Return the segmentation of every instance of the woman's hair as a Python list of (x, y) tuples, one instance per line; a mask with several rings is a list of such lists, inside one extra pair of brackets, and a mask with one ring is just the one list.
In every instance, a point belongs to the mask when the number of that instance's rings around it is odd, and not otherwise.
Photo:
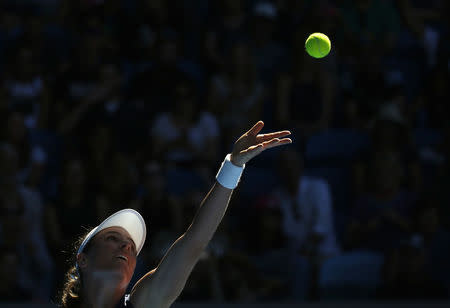
[[(82, 279), (81, 272), (77, 269), (76, 265), (72, 265), (65, 275), (65, 280), (61, 294), (60, 301), (60, 307), (67, 308), (72, 308), (81, 307), (82, 299)], [(85, 234), (78, 238), (74, 245), (75, 250), (70, 261), (69, 259), (70, 264), (76, 264), (77, 251), (81, 244), (84, 239), (90, 231), (89, 229)], [(92, 238), (86, 245), (83, 250), (83, 252), (88, 252), (91, 246)]]

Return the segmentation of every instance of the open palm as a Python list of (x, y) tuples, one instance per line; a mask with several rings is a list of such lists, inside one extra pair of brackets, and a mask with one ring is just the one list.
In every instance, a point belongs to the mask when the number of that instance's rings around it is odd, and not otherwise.
[(291, 134), (291, 132), (287, 130), (264, 134), (259, 134), (264, 125), (264, 121), (258, 121), (254, 126), (237, 140), (234, 145), (231, 157), (231, 162), (238, 166), (242, 166), (256, 156), (265, 150), (271, 148), (292, 143), (291, 138), (281, 138)]

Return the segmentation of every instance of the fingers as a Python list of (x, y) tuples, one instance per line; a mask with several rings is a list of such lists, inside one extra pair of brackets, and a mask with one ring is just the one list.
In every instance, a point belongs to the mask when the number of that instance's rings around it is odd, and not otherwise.
[(277, 138), (275, 138), (268, 141), (262, 143), (264, 151), (266, 149), (267, 149), (283, 145), (292, 143), (292, 140), (289, 138), (285, 138), (281, 139)]
[(283, 130), (285, 131), (272, 132), (274, 133), (261, 134), (257, 135), (257, 142), (264, 142), (270, 140), (274, 138), (279, 138), (287, 136), (291, 134), (292, 133), (288, 130)]
[(289, 138), (285, 138), (281, 139), (277, 138), (275, 138), (268, 141), (263, 142), (250, 147), (242, 152), (243, 153), (250, 153), (254, 152), (259, 153), (267, 149), (283, 145), (292, 143), (292, 140)]
[(273, 138), (273, 139), (260, 143), (257, 144), (250, 147), (245, 150), (240, 152), (240, 154), (244, 156), (244, 161), (248, 162), (250, 160), (265, 150), (271, 148), (292, 143), (292, 140), (289, 138), (285, 138), (281, 139), (277, 138)]
[(258, 121), (247, 133), (248, 135), (252, 135), (255, 136), (260, 132), (264, 125), (264, 122), (262, 121)]

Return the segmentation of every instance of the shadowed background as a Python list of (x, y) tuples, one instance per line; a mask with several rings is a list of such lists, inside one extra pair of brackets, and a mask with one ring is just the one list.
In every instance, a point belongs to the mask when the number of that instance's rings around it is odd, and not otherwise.
[[(267, 130), (290, 129), (294, 143), (287, 148), (264, 153), (247, 166), (227, 214), (204, 255), (195, 268), (177, 303), (228, 302), (254, 303), (311, 302), (319, 300), (361, 300), (367, 302), (389, 300), (448, 300), (450, 292), (449, 100), (449, 2), (441, 0), (334, 0), (246, 0), (173, 0), (3, 0), (0, 9), (0, 302), (55, 303), (78, 236), (117, 210), (128, 206), (141, 212), (150, 231), (134, 276), (138, 277), (155, 266), (170, 244), (188, 227), (223, 158), (237, 138), (261, 118)], [(327, 34), (332, 43), (331, 53), (323, 59), (311, 59), (304, 50), (304, 41), (313, 31)]]

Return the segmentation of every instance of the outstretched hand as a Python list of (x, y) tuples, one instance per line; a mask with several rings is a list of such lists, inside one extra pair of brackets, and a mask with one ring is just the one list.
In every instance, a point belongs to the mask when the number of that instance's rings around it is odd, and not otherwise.
[(259, 134), (264, 125), (264, 121), (258, 121), (255, 125), (235, 142), (231, 156), (231, 162), (237, 166), (242, 166), (256, 156), (265, 150), (271, 148), (292, 143), (291, 138), (281, 138), (291, 134), (291, 132), (287, 130), (264, 134)]

